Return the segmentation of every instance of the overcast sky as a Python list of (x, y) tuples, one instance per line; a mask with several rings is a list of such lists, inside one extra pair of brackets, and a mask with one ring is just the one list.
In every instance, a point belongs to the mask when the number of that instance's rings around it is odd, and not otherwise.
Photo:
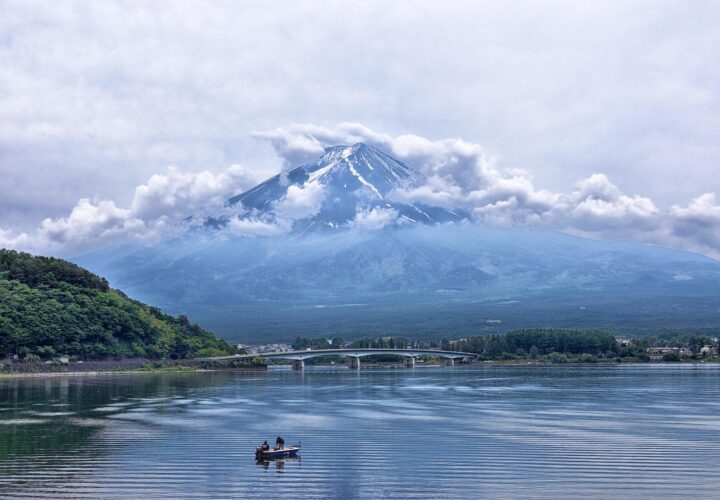
[(237, 182), (238, 189), (280, 169), (284, 158), (276, 142), (251, 137), (256, 131), (291, 130), (299, 123), (334, 129), (342, 122), (355, 122), (394, 139), (411, 133), (434, 142), (456, 137), (481, 148), (500, 170), (523, 169), (536, 190), (569, 194), (583, 190), (577, 184), (599, 173), (629, 199), (649, 199), (659, 215), (693, 207), (711, 217), (700, 224), (706, 242), (720, 241), (720, 211), (712, 194), (720, 191), (720, 2), (581, 2), (459, 2), (238, 2), (0, 1), (0, 237), (11, 243), (22, 232), (32, 232), (45, 218), (63, 219), (86, 198), (93, 207), (107, 200), (123, 211), (137, 201), (137, 189), (175, 165), (174, 176), (206, 172)]

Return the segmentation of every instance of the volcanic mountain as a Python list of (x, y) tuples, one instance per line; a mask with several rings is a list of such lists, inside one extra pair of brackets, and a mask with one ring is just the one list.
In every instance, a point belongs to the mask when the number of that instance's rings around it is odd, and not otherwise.
[(320, 192), (322, 200), (316, 212), (295, 222), (295, 229), (322, 228), (339, 228), (349, 226), (360, 213), (378, 209), (391, 212), (398, 223), (423, 223), (427, 224), (453, 222), (468, 219), (468, 214), (461, 209), (451, 210), (419, 203), (399, 203), (392, 201), (391, 196), (395, 190), (413, 188), (426, 182), (424, 176), (396, 159), (371, 146), (360, 143), (351, 146), (339, 146), (326, 148), (324, 154), (317, 162), (305, 164), (271, 178), (251, 189), (227, 200), (230, 207), (241, 207), (256, 217), (271, 218), (288, 198), (289, 191), (292, 187)]
[[(152, 245), (132, 244), (105, 249), (74, 260), (135, 296), (175, 314), (186, 314), (230, 340), (259, 341), (326, 334), (350, 337), (399, 334), (414, 337), (457, 338), (481, 332), (497, 332), (520, 327), (640, 328), (720, 326), (720, 262), (700, 255), (646, 245), (585, 239), (551, 231), (489, 228), (473, 222), (465, 211), (394, 201), (396, 191), (420, 186), (426, 181), (421, 173), (373, 147), (360, 144), (328, 148), (318, 161), (296, 167), (228, 200), (225, 214), (208, 221), (204, 228)], [(289, 200), (300, 194), (314, 197), (312, 211), (290, 213), (292, 224), (273, 236), (249, 237), (221, 229), (245, 218), (274, 224), (287, 215)], [(357, 224), (360, 215), (382, 210), (392, 215), (392, 223), (370, 228)]]

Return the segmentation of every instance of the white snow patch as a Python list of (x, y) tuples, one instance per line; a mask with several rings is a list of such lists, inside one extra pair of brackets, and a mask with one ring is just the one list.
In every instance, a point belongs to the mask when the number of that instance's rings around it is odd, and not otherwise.
[(351, 172), (362, 184), (370, 188), (379, 198), (383, 198), (381, 194), (377, 188), (366, 180), (365, 180), (363, 176), (359, 174), (350, 161), (348, 165)]
[(307, 182), (313, 182), (317, 180), (323, 176), (338, 164), (336, 162), (332, 162), (332, 163), (313, 172), (311, 174)]

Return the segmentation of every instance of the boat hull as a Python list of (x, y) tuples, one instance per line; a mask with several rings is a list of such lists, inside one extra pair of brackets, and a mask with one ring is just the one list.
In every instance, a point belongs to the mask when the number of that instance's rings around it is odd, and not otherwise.
[(300, 448), (299, 446), (292, 446), (281, 449), (273, 449), (265, 451), (260, 450), (256, 450), (255, 457), (256, 455), (256, 460), (273, 460), (277, 459), (297, 457), (298, 452)]

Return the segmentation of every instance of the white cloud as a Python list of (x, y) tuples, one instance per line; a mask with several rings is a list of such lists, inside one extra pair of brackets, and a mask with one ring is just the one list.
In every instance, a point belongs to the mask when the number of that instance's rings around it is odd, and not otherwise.
[[(407, 203), (418, 202), (437, 206), (466, 208), (480, 223), (500, 227), (523, 226), (544, 227), (596, 238), (621, 238), (697, 251), (716, 257), (720, 256), (720, 210), (712, 193), (693, 200), (686, 208), (675, 204), (670, 210), (661, 210), (649, 197), (626, 194), (603, 173), (595, 173), (577, 182), (574, 190), (568, 193), (554, 192), (536, 187), (529, 173), (521, 169), (500, 167), (497, 159), (488, 155), (482, 147), (459, 138), (433, 140), (410, 134), (394, 137), (376, 132), (357, 123), (341, 123), (334, 127), (322, 127), (306, 124), (294, 124), (267, 132), (255, 133), (255, 137), (270, 141), (277, 152), (287, 162), (294, 158), (306, 161), (328, 146), (364, 142), (385, 150), (425, 174), (426, 180), (423, 184), (391, 193), (391, 199)], [(382, 220), (381, 213), (359, 213), (355, 225)]]
[(251, 217), (245, 218), (231, 217), (227, 229), (230, 234), (238, 236), (272, 236), (286, 232), (289, 228), (281, 223), (266, 221)]
[(276, 203), (276, 212), (278, 217), (286, 219), (302, 219), (313, 216), (319, 212), (325, 197), (325, 192), (322, 184), (315, 182), (310, 182), (303, 186), (292, 185), (288, 187), (287, 194)]
[(42, 223), (39, 231), (43, 238), (52, 244), (64, 245), (69, 244), (81, 246), (86, 243), (98, 240), (114, 240), (120, 237), (147, 236), (147, 228), (144, 221), (134, 217), (131, 210), (118, 208), (113, 201), (101, 201), (94, 203), (87, 199), (81, 199), (68, 217), (57, 219), (45, 219)]
[(389, 224), (396, 222), (399, 214), (396, 210), (389, 208), (375, 207), (370, 210), (359, 210), (351, 224), (352, 227), (368, 230), (377, 230), (382, 228)]
[(17, 234), (9, 230), (5, 230), (0, 227), (0, 248), (30, 248), (30, 236), (24, 232)]
[(657, 225), (660, 212), (650, 199), (636, 195), (632, 196), (625, 195), (603, 174), (596, 174), (577, 183), (578, 190), (563, 199), (567, 226), (578, 230), (606, 234), (618, 229), (627, 229), (633, 232), (651, 229)]
[(216, 210), (231, 196), (255, 184), (261, 180), (255, 172), (240, 165), (233, 165), (227, 169), (217, 174), (207, 171), (197, 173), (183, 172), (175, 167), (170, 167), (165, 174), (155, 174), (143, 185), (137, 187), (131, 205), (133, 215), (145, 219), (153, 219), (168, 215), (173, 219), (186, 217), (190, 214), (198, 214), (209, 208)]
[[(661, 209), (649, 197), (625, 193), (604, 174), (596, 173), (578, 181), (569, 193), (537, 188), (527, 170), (503, 168), (500, 161), (487, 155), (482, 147), (459, 138), (433, 140), (408, 134), (395, 137), (377, 132), (357, 123), (341, 123), (336, 128), (297, 124), (257, 133), (256, 137), (271, 142), (286, 163), (296, 161), (301, 163), (318, 157), (327, 146), (365, 142), (379, 147), (422, 172), (424, 181), (413, 187), (392, 192), (390, 198), (395, 201), (466, 209), (479, 223), (502, 227), (542, 227), (594, 238), (621, 238), (701, 252), (716, 257), (720, 256), (720, 208), (714, 194), (708, 193), (693, 200), (688, 205), (674, 205), (668, 210)], [(151, 176), (147, 182), (137, 187), (127, 209), (111, 200), (92, 201), (82, 198), (67, 216), (45, 219), (35, 231), (15, 232), (0, 229), (0, 245), (45, 250), (92, 248), (127, 240), (150, 241), (179, 233), (194, 225), (201, 225), (208, 216), (227, 217), (229, 224), (223, 234), (246, 236), (270, 236), (291, 230), (295, 220), (313, 216), (320, 211), (326, 195), (322, 183), (311, 182), (301, 186), (289, 186), (286, 194), (267, 213), (247, 212), (242, 206), (227, 207), (224, 202), (230, 197), (251, 187), (261, 180), (256, 170), (235, 165), (217, 173), (206, 171), (192, 173), (171, 167), (164, 173)], [(399, 221), (397, 211), (378, 207), (359, 211), (349, 225), (354, 228), (377, 229)]]
[(692, 242), (697, 246), (697, 250), (713, 254), (720, 259), (720, 206), (717, 201), (714, 193), (706, 193), (690, 202), (686, 207), (675, 205), (670, 209), (670, 214), (674, 220), (672, 227), (673, 235), (683, 240)]
[(50, 251), (69, 249), (77, 251), (125, 241), (140, 240), (150, 241), (182, 232), (187, 226), (186, 219), (191, 218), (190, 224), (201, 224), (206, 216), (234, 215), (236, 210), (231, 211), (223, 205), (229, 197), (245, 190), (260, 180), (255, 172), (239, 165), (233, 165), (218, 173), (204, 171), (197, 173), (184, 172), (175, 167), (169, 167), (165, 173), (152, 175), (146, 183), (136, 187), (129, 208), (121, 208), (112, 200), (91, 200), (87, 198), (80, 199), (68, 216), (44, 219), (36, 230), (17, 234), (0, 229), (0, 244), (8, 247)]

